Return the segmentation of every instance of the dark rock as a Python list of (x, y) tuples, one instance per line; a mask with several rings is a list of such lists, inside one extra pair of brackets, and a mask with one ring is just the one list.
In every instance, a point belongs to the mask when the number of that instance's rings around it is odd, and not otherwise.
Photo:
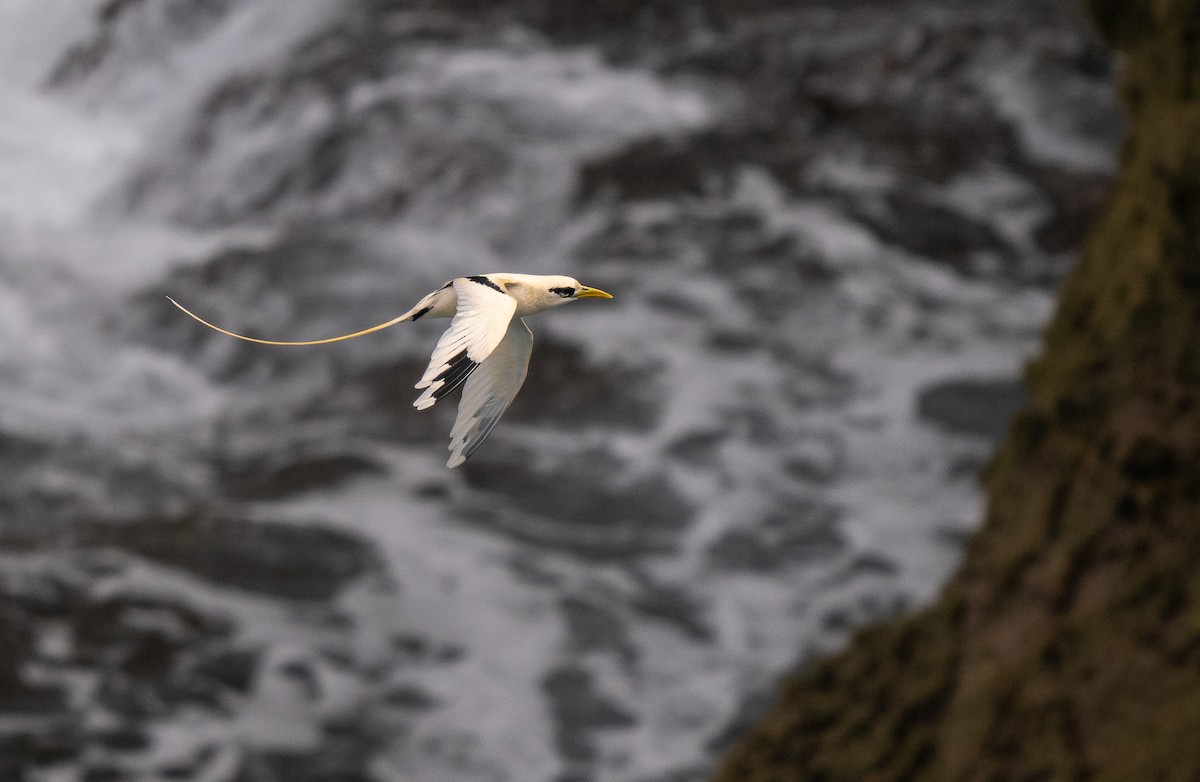
[(563, 549), (585, 556), (601, 558), (639, 556), (673, 549), (692, 517), (693, 511), (665, 477), (655, 475), (622, 482), (614, 478), (618, 467), (610, 455), (599, 453), (586, 453), (563, 459), (550, 469), (532, 467), (534, 462), (522, 453), (514, 453), (502, 462), (495, 446), (485, 455), (482, 451), (464, 465), (466, 481), (474, 489), (503, 497), (505, 502), (466, 507), (463, 519), (485, 524), (491, 529), (535, 544)]
[(964, 479), (978, 479), (986, 466), (987, 460), (987, 455), (982, 453), (975, 453), (971, 454), (956, 454), (948, 462), (945, 473), (947, 477), (953, 480)]
[(1029, 172), (1051, 203), (1052, 211), (1041, 224), (1035, 228), (1034, 237), (1042, 250), (1048, 253), (1060, 253), (1073, 251), (1082, 244), (1087, 231), (1091, 228), (1110, 189), (1111, 176), (1106, 174), (1068, 171), (1057, 168), (1034, 167)]
[(262, 653), (259, 649), (228, 649), (205, 656), (191, 669), (190, 674), (192, 679), (214, 684), (221, 688), (244, 694), (250, 691), (260, 664)]
[(854, 558), (847, 567), (848, 575), (854, 577), (865, 575), (872, 575), (889, 577), (898, 575), (901, 569), (895, 561), (881, 554), (873, 553), (864, 553)]
[(958, 551), (964, 551), (969, 542), (975, 529), (964, 529), (954, 526), (946, 525), (940, 527), (935, 530), (935, 539), (939, 544)]
[(25, 773), (32, 769), (69, 763), (78, 759), (82, 751), (83, 743), (76, 721), (66, 719), (55, 722), (40, 722), (29, 718), (19, 729), (0, 734), (0, 772), (14, 770), (11, 776), (0, 776), (0, 779), (22, 779), (17, 774)]
[(595, 777), (592, 773), (585, 771), (569, 771), (558, 775), (554, 778), (554, 782), (594, 782)]
[(965, 274), (973, 272), (972, 260), (981, 253), (1004, 258), (1007, 264), (1016, 263), (1015, 251), (1007, 245), (989, 224), (967, 216), (947, 207), (909, 192), (891, 194), (880, 201), (858, 201), (853, 205), (852, 214), (871, 228), (884, 242), (920, 256), (942, 262)]
[(146, 730), (134, 724), (129, 724), (99, 731), (93, 737), (97, 744), (111, 751), (119, 753), (130, 753), (142, 751), (150, 746), (151, 740)]
[(66, 715), (68, 711), (68, 694), (65, 687), (54, 685), (45, 686), (39, 685), (28, 685), (22, 682), (16, 682), (7, 686), (0, 694), (0, 716), (19, 716), (24, 719), (36, 721), (46, 718), (58, 718)]
[(95, 12), (97, 25), (91, 37), (71, 47), (52, 69), (47, 83), (53, 87), (62, 87), (80, 83), (94, 77), (110, 59), (128, 43), (140, 39), (147, 27), (153, 28), (156, 40), (163, 46), (194, 40), (215, 26), (234, 3), (229, 0), (168, 0), (164, 3), (152, 3), (145, 0), (106, 0)]
[(616, 608), (598, 597), (590, 599), (580, 596), (566, 596), (559, 600), (559, 608), (565, 622), (569, 648), (573, 651), (582, 654), (594, 651), (615, 652), (627, 666), (636, 662), (637, 652), (628, 634), (627, 627)]
[[(605, 264), (620, 263), (655, 264), (667, 265), (675, 254), (678, 238), (673, 220), (663, 218), (648, 225), (643, 221), (635, 221), (620, 210), (616, 210), (608, 218), (606, 222), (582, 240), (574, 254), (590, 267), (603, 268)], [(687, 305), (675, 298), (676, 310)], [(702, 310), (692, 307), (699, 314)]]
[[(15, 597), (0, 593), (0, 718), (16, 718), (33, 726), (48, 722), (54, 724), (68, 713), (67, 690), (61, 686), (35, 684), (26, 680), (25, 669), (35, 658), (34, 635), (29, 614)], [(32, 748), (37, 749), (38, 743), (36, 737)], [(35, 731), (35, 737), (41, 732)]]
[(119, 767), (105, 764), (105, 765), (90, 766), (84, 770), (80, 778), (81, 782), (126, 782), (134, 779), (132, 774)]
[[(829, 361), (805, 356), (786, 355), (784, 359), (791, 367), (784, 390), (789, 402), (799, 408), (810, 408), (816, 406), (830, 406), (842, 403), (849, 398), (856, 388), (856, 379), (846, 372), (835, 367)], [(841, 444), (836, 442), (836, 435), (824, 437), (832, 451), (840, 452)], [(833, 462), (838, 462), (840, 457), (830, 456)]]
[[(28, 604), (29, 610), (18, 623), (22, 633), (5, 641), (0, 633), (8, 679), (0, 689), (0, 722), (20, 721), (11, 750), (38, 763), (54, 763), (75, 758), (87, 745), (103, 748), (106, 753), (140, 753), (150, 745), (150, 734), (142, 718), (166, 714), (184, 706), (214, 706), (223, 694), (237, 689), (238, 681), (226, 671), (219, 677), (217, 665), (207, 664), (225, 651), (233, 628), (225, 618), (193, 609), (183, 600), (146, 594), (115, 593), (97, 597), (75, 585), (64, 584), (59, 578), (27, 573), (12, 594), (0, 596), (0, 606)], [(124, 720), (115, 726), (85, 731), (79, 705), (67, 697), (73, 677), (81, 671), (93, 676), (96, 688), (87, 708), (102, 708)], [(41, 660), (33, 640), (42, 627), (32, 616), (56, 625), (70, 642)], [(35, 685), (23, 681), (21, 673), (29, 662), (35, 662), (45, 682)], [(6, 626), (4, 618), (14, 614), (0, 610), (0, 631)], [(104, 774), (110, 766), (97, 766), (96, 774)]]
[(712, 542), (707, 548), (707, 558), (711, 566), (719, 570), (740, 571), (771, 571), (828, 558), (844, 550), (846, 542), (837, 525), (840, 514), (836, 508), (803, 501), (792, 502), (792, 510), (787, 514), (780, 513), (771, 515), (751, 526), (729, 530)]
[(452, 664), (460, 662), (466, 658), (467, 652), (464, 647), (456, 644), (446, 644), (438, 648), (435, 652), (434, 658), (436, 662), (443, 664)]
[(636, 782), (705, 782), (712, 770), (706, 766), (689, 766), (637, 779)]
[(703, 194), (705, 181), (713, 165), (712, 155), (698, 154), (701, 149), (708, 149), (709, 145), (695, 138), (674, 140), (651, 138), (632, 143), (615, 154), (585, 162), (580, 168), (577, 198), (584, 201), (603, 195), (623, 200)]
[(467, 17), (483, 14), (494, 25), (517, 23), (535, 29), (559, 44), (576, 45), (583, 43), (600, 44), (607, 56), (615, 60), (627, 61), (651, 46), (678, 40), (693, 28), (692, 9), (685, 4), (661, 0), (643, 3), (632, 0), (607, 0), (595, 3), (583, 2), (545, 3), (534, 0), (517, 0), (513, 2), (491, 3), (480, 0), (447, 0), (442, 6)]
[[(793, 237), (775, 233), (761, 214), (751, 209), (722, 202), (693, 207), (686, 203), (664, 210), (655, 219), (633, 218), (621, 209), (612, 210), (606, 221), (581, 243), (577, 253), (589, 266), (602, 268), (607, 263), (662, 263), (702, 257), (706, 265), (720, 273), (734, 278), (757, 267), (771, 271), (771, 280), (778, 285), (792, 265), (797, 273), (804, 258)], [(661, 290), (645, 292), (649, 299), (677, 312), (694, 315), (698, 319), (708, 319), (707, 303), (689, 302), (669, 285)]]
[(272, 753), (263, 752), (254, 754), (245, 761), (233, 782), (376, 782), (377, 778), (366, 769), (365, 759), (331, 758), (321, 755), (306, 754)]
[(432, 482), (423, 483), (413, 488), (413, 493), (416, 498), (423, 499), (431, 499), (442, 500), (446, 499), (451, 495), (448, 486), (442, 482)]
[(51, 449), (51, 445), (26, 436), (5, 432), (0, 432), (0, 459), (5, 463), (17, 464), (43, 458)]
[(314, 700), (321, 696), (322, 690), (319, 674), (312, 663), (308, 660), (288, 660), (278, 666), (277, 673), (301, 686), (309, 699)]
[(399, 634), (391, 639), (391, 645), (400, 653), (403, 662), (419, 664), (429, 663), (442, 664), (452, 664), (460, 662), (467, 657), (466, 649), (458, 644), (448, 643), (439, 644), (425, 637), (409, 634)]
[(669, 445), (668, 453), (688, 464), (695, 466), (711, 465), (715, 462), (719, 447), (729, 438), (729, 433), (724, 431), (707, 430), (687, 433), (680, 436)]
[(818, 432), (799, 441), (783, 464), (783, 469), (791, 478), (817, 484), (828, 484), (841, 475), (846, 465), (846, 446), (841, 436), (835, 432)]
[(402, 684), (387, 691), (382, 697), (383, 703), (396, 708), (411, 711), (427, 711), (434, 708), (438, 705), (438, 700), (423, 689), (415, 685), (409, 684)]
[[(165, 292), (210, 322), (248, 336), (271, 339), (295, 339), (322, 338), (357, 330), (395, 316), (406, 299), (404, 292), (368, 282), (377, 275), (384, 279), (390, 270), (383, 260), (336, 231), (291, 234), (273, 244), (227, 247), (201, 264), (175, 269), (166, 280), (134, 296), (134, 311), (114, 320), (112, 327), (126, 340), (183, 355), (219, 379), (228, 381), (266, 376), (274, 379), (306, 375), (314, 365), (338, 375), (361, 371), (364, 360), (355, 365), (361, 346), (354, 342), (335, 350), (282, 349), (239, 341), (206, 328), (177, 310), (164, 296)], [(335, 257), (340, 271), (336, 278), (330, 275), (330, 262)]]
[(636, 723), (635, 717), (604, 695), (597, 692), (591, 674), (581, 668), (563, 667), (550, 671), (541, 682), (554, 722), (556, 748), (560, 756), (567, 761), (580, 762), (592, 761), (598, 756), (592, 733), (598, 731), (629, 727)]
[(743, 355), (752, 351), (761, 345), (761, 337), (756, 331), (741, 331), (715, 330), (707, 337), (707, 347), (715, 352), (739, 355)]
[(182, 570), (214, 583), (276, 597), (303, 600), (321, 600), (330, 598), (349, 582), (377, 564), (374, 551), (367, 543), (349, 534), (313, 525), (297, 525), (273, 522), (249, 522), (237, 519), (205, 516), (192, 516), (173, 520), (157, 519), (120, 524), (95, 524), (82, 529), (81, 536), (85, 542), (119, 547)]
[(853, 611), (842, 608), (837, 608), (829, 611), (821, 617), (821, 624), (823, 628), (829, 631), (837, 633), (846, 633), (853, 629), (861, 618), (855, 615)]
[(371, 769), (374, 751), (377, 747), (377, 741), (371, 730), (356, 718), (345, 723), (326, 727), (320, 748), (310, 751), (297, 751), (253, 749), (246, 752), (241, 768), (234, 777), (234, 782), (378, 782), (378, 777)]
[(729, 404), (722, 412), (724, 425), (737, 434), (740, 439), (755, 445), (766, 447), (782, 446), (782, 431), (771, 411), (740, 401)]
[(299, 456), (289, 451), (284, 457), (259, 457), (235, 464), (222, 462), (222, 473), (219, 477), (226, 493), (233, 498), (254, 500), (277, 499), (304, 492), (334, 488), (354, 478), (386, 474), (384, 468), (370, 459), (354, 454)]
[(1145, 482), (1170, 476), (1179, 468), (1180, 459), (1169, 443), (1144, 435), (1133, 443), (1121, 467), (1124, 474), (1133, 482)]
[[(428, 96), (429, 105), (416, 105), (424, 96), (381, 94), (362, 102), (360, 88), (395, 75), (407, 60), (419, 29), (401, 33), (374, 1), (350, 7), (288, 53), (288, 68), (241, 70), (213, 88), (175, 144), (189, 153), (166, 160), (155, 158), (127, 184), (123, 199), (128, 210), (164, 212), (175, 222), (204, 226), (275, 220), (301, 223), (393, 219), (434, 191), (469, 202), (510, 171), (510, 152), (486, 132), (470, 132), (454, 121), (453, 110), (439, 104), (437, 96)], [(256, 150), (235, 142), (279, 117), (294, 117), (307, 112), (310, 120), (286, 131), (287, 143)], [(226, 176), (231, 158), (247, 173), (220, 190), (199, 188), (181, 198), (178, 181), (208, 182)], [(331, 109), (321, 120), (311, 115), (314, 98)], [(463, 37), (481, 25), (467, 20)], [(483, 36), (497, 38), (495, 27)], [(444, 116), (430, 119), (431, 111)]]
[(1025, 395), (1021, 381), (1005, 378), (992, 379), (968, 379), (945, 381), (925, 388), (918, 394), (917, 413), (919, 417), (952, 432), (980, 436), (994, 441), (999, 439), (1007, 432), (1010, 422), (1024, 403)]
[(846, 605), (828, 610), (821, 618), (822, 627), (833, 633), (845, 634), (865, 625), (898, 616), (904, 611), (905, 602), (902, 596), (883, 597), (872, 593), (866, 593), (851, 605)]
[(178, 780), (182, 781), (194, 779), (199, 772), (199, 768), (190, 763), (170, 763), (157, 769), (157, 773), (163, 778), (167, 780)]
[(0, 594), (0, 703), (11, 697), (24, 688), (21, 676), (21, 670), (30, 657), (33, 649), (33, 637), (29, 625), (29, 619), (22, 607), (11, 597)]
[(401, 634), (392, 638), (391, 644), (406, 657), (416, 660), (421, 660), (430, 655), (432, 644), (426, 637), (408, 634)]
[(225, 622), (165, 599), (136, 596), (114, 596), (78, 607), (71, 618), (75, 639), (74, 660), (85, 665), (99, 667), (105, 672), (99, 682), (97, 698), (119, 713), (135, 717), (164, 712), (189, 696), (188, 688), (181, 675), (191, 655), (227, 635), (231, 629)]
[[(339, 408), (336, 401), (322, 404), (316, 413), (338, 412), (352, 419), (347, 424), (352, 430), (365, 437), (414, 445), (443, 446), (453, 418), (453, 406), (440, 404), (418, 416), (411, 405), (419, 393), (412, 387), (420, 378), (428, 363), (428, 356), (378, 362), (349, 378), (349, 387), (343, 399), (353, 407)], [(433, 485), (427, 490), (433, 494), (446, 491), (443, 486)]]
[(656, 424), (659, 413), (655, 373), (651, 368), (590, 364), (578, 346), (543, 338), (538, 340), (529, 367), (525, 384), (505, 415), (505, 419), (573, 429), (597, 425), (625, 430), (644, 430)]
[(692, 640), (701, 643), (710, 642), (715, 636), (715, 630), (706, 617), (706, 609), (703, 603), (688, 592), (684, 586), (659, 583), (639, 573), (638, 578), (639, 589), (630, 598), (630, 606), (642, 615), (673, 627), (682, 632)]

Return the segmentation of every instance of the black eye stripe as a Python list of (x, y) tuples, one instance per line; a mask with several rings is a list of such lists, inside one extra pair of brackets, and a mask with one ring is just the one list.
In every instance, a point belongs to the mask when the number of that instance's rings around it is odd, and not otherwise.
[(575, 289), (568, 287), (556, 287), (548, 289), (553, 293), (561, 297), (566, 298), (573, 296), (575, 292)]

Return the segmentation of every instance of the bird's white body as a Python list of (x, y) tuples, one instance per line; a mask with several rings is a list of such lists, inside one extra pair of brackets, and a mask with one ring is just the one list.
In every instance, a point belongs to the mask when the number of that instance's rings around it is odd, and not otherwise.
[(296, 342), (284, 342), (248, 337), (217, 327), (192, 313), (171, 299), (172, 303), (204, 325), (241, 340), (270, 345), (319, 345), (354, 338), (403, 322), (431, 318), (453, 318), (434, 350), (430, 363), (415, 387), (424, 391), (413, 404), (418, 410), (430, 407), (461, 384), (464, 389), (451, 435), (449, 467), (461, 465), (489, 434), (524, 382), (534, 338), (522, 318), (582, 298), (612, 298), (609, 294), (580, 284), (577, 280), (566, 276), (495, 273), (455, 278), (421, 299), (412, 309), (394, 319), (361, 331), (326, 339)]

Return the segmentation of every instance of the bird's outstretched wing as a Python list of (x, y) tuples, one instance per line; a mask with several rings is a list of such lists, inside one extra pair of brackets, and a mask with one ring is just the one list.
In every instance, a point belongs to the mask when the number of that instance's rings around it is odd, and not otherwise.
[(492, 430), (521, 387), (525, 379), (534, 338), (522, 319), (512, 320), (503, 339), (466, 382), (455, 423), (452, 429), (450, 445), (451, 456), (447, 463), (450, 468), (458, 467), (473, 453)]
[(499, 285), (487, 276), (457, 278), (452, 283), (457, 299), (456, 313), (449, 328), (440, 338), (433, 352), (429, 366), (415, 387), (424, 391), (413, 404), (418, 409), (426, 409), (467, 379), (496, 348), (504, 338), (517, 306), (516, 300)]

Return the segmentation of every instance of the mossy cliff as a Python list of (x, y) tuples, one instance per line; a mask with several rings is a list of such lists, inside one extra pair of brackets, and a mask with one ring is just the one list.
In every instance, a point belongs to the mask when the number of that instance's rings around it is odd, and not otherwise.
[(1046, 336), (1045, 352), (1028, 372), (1029, 404), (1016, 419), (985, 477), (988, 505), (985, 523), (968, 548), (964, 563), (935, 605), (921, 614), (861, 632), (845, 651), (788, 680), (778, 703), (729, 756), (715, 779), (725, 782), (824, 780), (1200, 780), (1200, 0), (1091, 0), (1086, 4), (1103, 35), (1126, 59), (1121, 93), (1131, 122), (1110, 204), (1090, 237)]

